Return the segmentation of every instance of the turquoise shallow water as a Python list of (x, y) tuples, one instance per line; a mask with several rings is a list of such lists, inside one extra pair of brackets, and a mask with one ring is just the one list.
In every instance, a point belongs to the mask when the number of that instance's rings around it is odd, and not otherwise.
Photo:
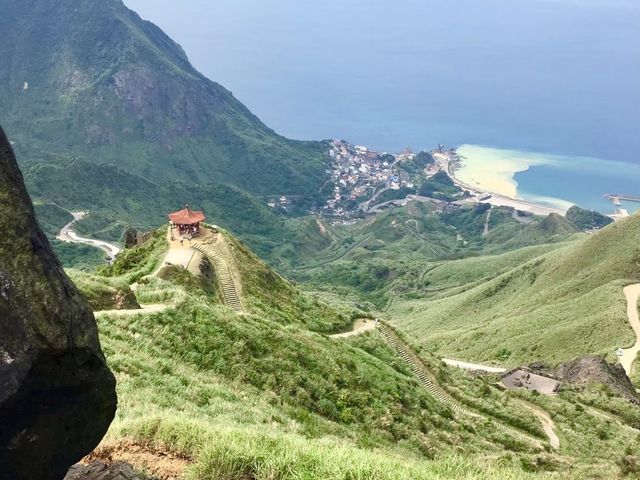
[[(613, 194), (640, 197), (640, 165), (624, 162), (617, 162), (595, 158), (548, 154), (528, 151), (506, 149), (476, 145), (463, 145), (457, 149), (462, 161), (462, 167), (455, 173), (459, 179), (471, 185), (475, 185), (482, 189), (558, 208), (569, 208), (572, 204), (606, 213), (613, 213), (616, 208), (611, 201), (605, 198), (605, 194)], [(640, 203), (626, 202), (622, 207), (631, 212), (640, 208)]]
[[(640, 196), (640, 166), (626, 163), (578, 159), (570, 161), (557, 162), (552, 165), (542, 165), (534, 166), (524, 172), (517, 173), (514, 178), (518, 183), (518, 194), (524, 198), (531, 194), (558, 198), (575, 203), (584, 208), (594, 209), (603, 213), (612, 213), (615, 208), (612, 203), (604, 198), (604, 194), (622, 194)], [(640, 209), (640, 203), (628, 202), (623, 202), (623, 207), (632, 212)]]

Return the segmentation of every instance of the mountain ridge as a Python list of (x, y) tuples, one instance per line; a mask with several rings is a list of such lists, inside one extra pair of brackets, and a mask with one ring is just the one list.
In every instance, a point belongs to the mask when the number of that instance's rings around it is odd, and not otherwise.
[(297, 194), (318, 189), (324, 179), (327, 160), (324, 143), (288, 140), (267, 127), (226, 89), (198, 72), (190, 63), (183, 49), (152, 23), (143, 20), (120, 1), (28, 0), (19, 4), (8, 0), (0, 0), (0, 8), (4, 13), (0, 23), (0, 55), (4, 60), (0, 68), (0, 103), (3, 122), (17, 146), (31, 157), (41, 150), (83, 156), (94, 163), (112, 163), (132, 173), (157, 181), (180, 179), (198, 183), (210, 182), (229, 183), (255, 194)]

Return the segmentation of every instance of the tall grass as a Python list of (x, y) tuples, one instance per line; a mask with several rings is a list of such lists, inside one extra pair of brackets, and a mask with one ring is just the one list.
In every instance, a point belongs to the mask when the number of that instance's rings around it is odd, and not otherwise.
[(471, 480), (503, 480), (535, 478), (513, 465), (501, 465), (494, 460), (463, 457), (459, 455), (449, 455), (428, 461), (397, 452), (374, 449), (361, 449), (339, 438), (309, 439), (292, 434), (277, 433), (260, 427), (246, 428), (219, 427), (212, 429), (209, 425), (183, 419), (155, 417), (142, 420), (125, 426), (122, 433), (152, 445), (170, 447), (176, 453), (192, 457), (195, 451), (195, 463), (189, 472), (189, 478), (195, 480), (237, 480), (244, 479), (267, 480), (408, 480), (466, 479)]
[[(241, 273), (251, 314), (238, 315), (222, 305), (185, 271), (141, 281), (137, 293), (147, 303), (170, 302), (176, 307), (159, 313), (130, 316), (102, 316), (99, 320), (101, 339), (107, 359), (117, 378), (120, 407), (107, 441), (130, 439), (180, 454), (191, 459), (190, 480), (407, 479), (512, 479), (545, 477), (547, 471), (562, 472), (556, 478), (585, 478), (587, 470), (618, 472), (614, 464), (623, 450), (615, 435), (627, 427), (572, 416), (577, 399), (563, 396), (539, 403), (550, 411), (559, 424), (563, 443), (559, 453), (539, 452), (498, 429), (494, 421), (456, 414), (421, 387), (406, 364), (373, 332), (357, 338), (338, 341), (310, 329), (324, 330), (345, 321), (350, 317), (308, 297), (269, 270), (241, 244), (234, 244), (233, 254)], [(446, 389), (462, 403), (511, 425), (541, 436), (539, 425), (530, 414), (521, 412), (507, 394), (491, 388), (492, 378), (474, 378), (446, 368), (425, 350), (419, 353)], [(120, 275), (108, 281), (128, 281), (156, 262), (162, 251), (159, 244), (132, 256)], [(616, 413), (625, 421), (634, 421), (634, 415), (616, 403)], [(601, 394), (596, 392), (592, 402), (603, 402)], [(591, 427), (596, 433), (584, 433)]]

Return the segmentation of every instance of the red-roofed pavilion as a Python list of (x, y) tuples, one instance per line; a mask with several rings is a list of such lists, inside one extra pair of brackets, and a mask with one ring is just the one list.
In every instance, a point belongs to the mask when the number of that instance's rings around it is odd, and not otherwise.
[(177, 227), (179, 234), (197, 234), (200, 230), (200, 224), (206, 220), (206, 217), (203, 212), (191, 210), (188, 204), (185, 208), (179, 211), (169, 214), (168, 217), (172, 225), (172, 229)]

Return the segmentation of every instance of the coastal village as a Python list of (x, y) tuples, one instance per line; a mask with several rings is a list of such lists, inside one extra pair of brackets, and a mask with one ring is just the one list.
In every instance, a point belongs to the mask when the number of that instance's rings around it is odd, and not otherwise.
[[(424, 179), (430, 178), (443, 168), (441, 162), (435, 161), (435, 156), (439, 155), (447, 158), (447, 162), (457, 160), (455, 150), (446, 151), (442, 145), (432, 152), (421, 152), (417, 154), (407, 147), (404, 152), (395, 154), (374, 151), (364, 146), (354, 145), (342, 140), (333, 140), (328, 154), (334, 162), (330, 172), (333, 185), (333, 193), (320, 210), (314, 213), (335, 217), (351, 217), (366, 209), (378, 196), (387, 191), (398, 191), (403, 189), (412, 194)], [(427, 155), (431, 158), (427, 165), (417, 171), (402, 167), (416, 159), (418, 154)]]
[(329, 155), (333, 160), (333, 168), (331, 172), (331, 178), (334, 184), (333, 196), (326, 201), (322, 213), (333, 216), (349, 216), (352, 212), (354, 204), (371, 197), (379, 190), (385, 188), (396, 190), (404, 187), (413, 189), (414, 185), (409, 176), (397, 167), (400, 162), (413, 159), (415, 155), (409, 150), (397, 155), (376, 152), (364, 146), (354, 146), (342, 140), (333, 140)]
[[(497, 207), (506, 207), (518, 212), (514, 219), (529, 223), (527, 216), (557, 214), (565, 216), (567, 210), (549, 205), (527, 201), (484, 190), (478, 186), (466, 184), (456, 177), (455, 172), (465, 160), (455, 148), (448, 148), (441, 144), (436, 149), (414, 153), (409, 147), (400, 153), (377, 152), (365, 146), (351, 144), (343, 140), (333, 139), (327, 152), (332, 164), (325, 172), (330, 176), (323, 188), (324, 197), (323, 203), (310, 209), (307, 213), (348, 220), (379, 211), (392, 203), (400, 204), (407, 199), (430, 200), (441, 204), (443, 211), (469, 203), (485, 203)], [(427, 193), (420, 193), (422, 184), (440, 172), (446, 173), (460, 193), (444, 201)], [(621, 207), (621, 201), (638, 202), (640, 198), (615, 194), (604, 195), (615, 205), (615, 212), (608, 216), (615, 220), (629, 216), (628, 211)], [(291, 196), (279, 195), (268, 199), (267, 206), (288, 211), (304, 196)]]
[[(325, 172), (331, 176), (327, 183), (332, 185), (332, 189), (327, 192), (327, 197), (322, 206), (312, 209), (309, 213), (318, 214), (329, 217), (352, 218), (367, 210), (369, 204), (373, 204), (383, 192), (403, 190), (407, 194), (415, 193), (421, 182), (442, 170), (449, 172), (449, 168), (460, 161), (455, 149), (445, 150), (443, 144), (433, 151), (414, 153), (409, 147), (401, 153), (392, 154), (385, 152), (377, 152), (365, 146), (351, 144), (343, 140), (334, 139), (331, 143), (328, 154), (332, 161), (331, 167)], [(282, 195), (268, 199), (267, 206), (287, 210), (296, 201), (294, 197)], [(429, 160), (425, 166), (418, 169), (405, 167), (419, 155), (426, 156)]]
[[(376, 152), (364, 146), (354, 145), (342, 140), (332, 140), (328, 154), (332, 161), (331, 168), (325, 172), (331, 177), (326, 184), (333, 183), (333, 190), (328, 192), (326, 201), (321, 208), (315, 208), (311, 213), (337, 217), (350, 217), (356, 214), (358, 210), (358, 204), (370, 198), (382, 189), (398, 190), (404, 187), (413, 188), (414, 184), (405, 172), (401, 171), (398, 167), (399, 162), (414, 158), (414, 154), (409, 150), (395, 155), (384, 152)], [(286, 209), (292, 202), (292, 198), (285, 196), (271, 199), (267, 204), (269, 207)]]
[[(309, 212), (325, 216), (349, 218), (356, 216), (360, 212), (362, 203), (371, 202), (383, 192), (405, 189), (409, 192), (419, 186), (418, 177), (424, 179), (434, 175), (442, 168), (439, 162), (431, 161), (424, 170), (411, 174), (401, 167), (402, 165), (415, 159), (417, 154), (408, 149), (401, 153), (395, 154), (374, 151), (365, 146), (353, 145), (343, 140), (332, 140), (328, 154), (332, 161), (332, 166), (325, 172), (331, 176), (327, 183), (332, 185), (332, 189), (328, 193), (325, 203)], [(284, 195), (269, 199), (267, 205), (272, 208), (288, 209), (295, 199)], [(443, 152), (442, 147), (432, 153), (420, 152), (429, 155), (439, 152), (443, 155), (455, 155), (455, 151)]]

